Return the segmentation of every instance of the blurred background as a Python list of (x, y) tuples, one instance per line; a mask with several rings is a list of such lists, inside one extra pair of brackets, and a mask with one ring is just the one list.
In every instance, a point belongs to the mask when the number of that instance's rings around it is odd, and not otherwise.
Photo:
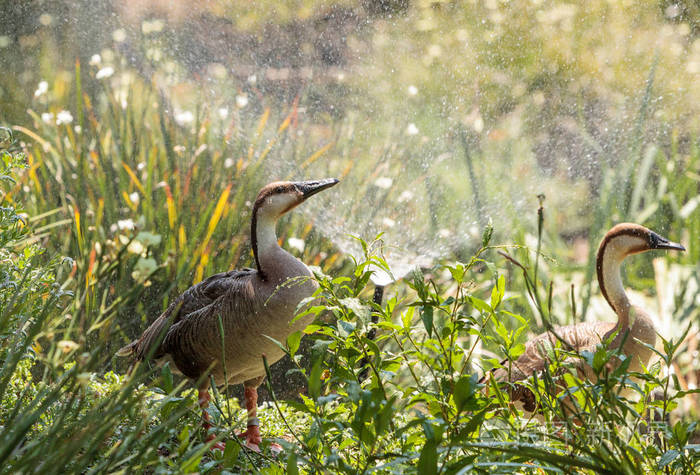
[[(0, 1), (0, 125), (10, 127), (29, 164), (8, 198), (21, 201), (43, 247), (75, 259), (66, 275), (78, 296), (66, 312), (83, 344), (109, 339), (113, 349), (134, 336), (165, 307), (170, 297), (211, 273), (250, 264), (249, 209), (259, 187), (271, 180), (338, 176), (344, 181), (331, 192), (320, 195), (283, 221), (279, 234), (284, 246), (307, 262), (334, 273), (362, 251), (351, 235), (370, 240), (381, 233), (388, 261), (398, 279), (415, 266), (427, 268), (444, 259), (467, 259), (480, 244), (483, 228), (492, 221), (497, 242), (535, 245), (537, 194), (545, 194), (544, 251), (557, 259), (543, 263), (543, 278), (554, 282), (561, 322), (567, 321), (569, 286), (574, 281), (581, 318), (611, 318), (594, 282), (593, 259), (600, 238), (612, 223), (634, 220), (686, 245), (688, 253), (656, 260), (646, 254), (628, 265), (628, 281), (659, 312), (661, 333), (670, 338), (698, 319), (696, 310), (700, 182), (700, 6), (694, 0), (614, 1), (499, 0), (443, 1), (407, 0), (190, 1), (100, 0), (18, 1)], [(684, 366), (697, 366), (697, 336), (694, 332)]]

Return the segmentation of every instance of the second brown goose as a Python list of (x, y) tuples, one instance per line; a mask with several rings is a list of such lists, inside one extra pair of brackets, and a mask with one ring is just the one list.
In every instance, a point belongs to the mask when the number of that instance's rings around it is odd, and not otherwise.
[[(648, 365), (652, 352), (645, 344), (653, 347), (656, 341), (656, 331), (652, 318), (641, 308), (631, 304), (625, 292), (620, 275), (620, 268), (623, 260), (628, 256), (652, 250), (686, 250), (682, 245), (671, 241), (640, 225), (629, 223), (623, 223), (615, 226), (606, 233), (597, 251), (596, 270), (600, 289), (604, 297), (617, 316), (617, 322), (588, 322), (554, 328), (555, 335), (549, 332), (538, 336), (528, 342), (524, 352), (509, 368), (502, 367), (492, 371), (491, 378), (496, 381), (509, 381), (513, 383), (524, 380), (536, 373), (542, 371), (548, 363), (547, 349), (553, 347), (558, 337), (574, 351), (594, 350), (596, 345), (615, 334), (610, 347), (619, 348), (622, 344), (621, 353), (631, 358), (629, 371), (641, 371), (643, 365)], [(515, 384), (510, 390), (511, 401), (517, 404), (525, 414), (531, 414), (537, 410), (535, 396), (530, 389), (521, 384)], [(594, 377), (589, 369), (583, 371), (589, 379)], [(487, 381), (488, 375), (481, 379), (481, 383)]]
[[(144, 331), (140, 338), (119, 350), (116, 355), (142, 360), (150, 354), (154, 360), (171, 361), (174, 368), (193, 381), (199, 381), (199, 403), (202, 409), (205, 429), (211, 428), (206, 410), (210, 399), (208, 391), (211, 375), (217, 385), (244, 383), (245, 406), (248, 412), (247, 431), (243, 434), (249, 447), (258, 451), (261, 440), (257, 415), (257, 389), (264, 379), (265, 371), (262, 358), (264, 354), (271, 365), (285, 354), (268, 336), (282, 342), (293, 332), (303, 329), (311, 321), (309, 316), (291, 322), (298, 304), (305, 298), (311, 296), (317, 287), (307, 266), (279, 246), (275, 230), (277, 219), (311, 196), (338, 183), (338, 179), (326, 179), (321, 181), (275, 182), (262, 188), (253, 206), (251, 232), (252, 248), (257, 269), (235, 270), (214, 275), (186, 290)], [(219, 328), (219, 316), (224, 330), (224, 349)]]

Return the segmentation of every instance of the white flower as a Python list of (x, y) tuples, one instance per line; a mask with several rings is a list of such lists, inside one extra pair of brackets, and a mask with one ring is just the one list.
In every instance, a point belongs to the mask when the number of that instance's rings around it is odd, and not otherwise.
[(303, 239), (296, 238), (292, 237), (291, 236), (288, 240), (288, 246), (292, 248), (298, 250), (299, 252), (303, 252), (305, 247), (305, 243)]
[(120, 28), (120, 29), (115, 30), (112, 35), (113, 40), (116, 42), (120, 43), (126, 40), (126, 32), (125, 30)]
[(419, 129), (417, 127), (414, 123), (409, 123), (406, 129), (406, 134), (409, 135), (416, 135), (419, 133)]
[(75, 350), (80, 347), (79, 346), (78, 344), (71, 340), (60, 340), (57, 345), (60, 350), (65, 354), (69, 353), (74, 350)]
[(127, 249), (130, 253), (139, 255), (143, 254), (146, 249), (145, 248), (142, 243), (136, 240), (134, 240), (128, 245)]
[(145, 162), (139, 162), (137, 165), (137, 170), (142, 171), (146, 166)]
[(80, 126), (81, 125), (76, 125), (75, 124), (74, 129), (76, 133), (81, 133), (82, 129)]
[(139, 203), (140, 199), (138, 192), (134, 192), (130, 194), (129, 193), (129, 198), (132, 203), (137, 204)]
[(389, 177), (381, 177), (376, 180), (375, 179), (374, 185), (378, 187), (383, 189), (387, 189), (391, 187), (393, 183), (393, 180)]
[(389, 228), (394, 227), (396, 223), (395, 220), (391, 219), (392, 218), (385, 217), (384, 219), (383, 217), (382, 223), (384, 226)]
[(220, 119), (223, 120), (227, 118), (229, 113), (228, 108), (224, 107), (220, 107), (217, 112)]
[(192, 112), (188, 111), (184, 111), (175, 114), (174, 118), (177, 123), (182, 126), (186, 125), (193, 122), (194, 120), (194, 116)]
[(107, 78), (113, 75), (114, 74), (114, 70), (111, 66), (106, 66), (98, 71), (96, 74), (96, 79), (100, 79)]
[(89, 62), (90, 65), (95, 66), (99, 65), (101, 63), (102, 59), (100, 55), (101, 54), (94, 54), (91, 58)]
[(256, 84), (257, 80), (257, 76), (254, 74), (247, 78), (247, 82), (252, 85)]
[(412, 85), (411, 84), (408, 88), (408, 93), (410, 96), (414, 96), (418, 94), (418, 89), (416, 86)]
[(38, 97), (44, 94), (48, 91), (48, 82), (46, 81), (43, 81), (39, 82), (38, 86), (34, 94), (35, 97)]
[(224, 162), (224, 167), (226, 168), (230, 168), (234, 165), (234, 161), (233, 158), (229, 158), (226, 158)]
[(438, 236), (441, 238), (446, 238), (450, 237), (452, 233), (451, 230), (450, 230), (446, 228), (443, 228), (438, 231)]
[(117, 225), (118, 229), (121, 230), (133, 230), (135, 226), (133, 220), (131, 219), (126, 219), (124, 220), (118, 220)]
[(142, 31), (144, 34), (157, 33), (163, 30), (164, 26), (165, 26), (163, 21), (159, 19), (154, 20), (150, 21), (147, 20), (142, 23)]
[(64, 124), (68, 124), (72, 122), (73, 118), (72, 114), (69, 111), (63, 110), (59, 112), (58, 113), (56, 117), (57, 118), (56, 123), (58, 125)]
[(238, 108), (244, 108), (248, 103), (248, 98), (247, 96), (242, 94), (243, 95), (237, 95), (235, 101), (236, 99), (236, 104)]
[(53, 122), (54, 114), (49, 112), (46, 112), (41, 114), (41, 118), (43, 122), (48, 124)]
[(414, 196), (412, 192), (408, 190), (405, 190), (400, 194), (398, 198), (398, 202), (402, 203), (408, 201), (410, 201)]

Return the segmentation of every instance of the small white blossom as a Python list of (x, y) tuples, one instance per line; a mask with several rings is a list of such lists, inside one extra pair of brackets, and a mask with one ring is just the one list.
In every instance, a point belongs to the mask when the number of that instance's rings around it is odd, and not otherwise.
[(139, 255), (143, 254), (146, 249), (145, 248), (142, 243), (136, 240), (134, 240), (128, 245), (127, 249), (130, 253)]
[(48, 91), (48, 82), (46, 81), (43, 81), (39, 82), (38, 86), (34, 94), (35, 97), (38, 97), (44, 94)]
[(137, 170), (142, 171), (146, 166), (145, 162), (139, 162), (137, 165)]
[(409, 135), (416, 135), (419, 133), (419, 129), (417, 127), (414, 123), (409, 123), (406, 129), (406, 134)]
[(144, 34), (157, 33), (162, 31), (165, 25), (163, 21), (159, 19), (154, 20), (150, 21), (147, 20), (142, 23), (142, 31)]
[(390, 218), (387, 217), (383, 218), (382, 222), (384, 226), (389, 228), (394, 227), (396, 223), (395, 220), (394, 220)]
[(225, 120), (228, 116), (229, 112), (228, 108), (224, 107), (222, 107), (218, 109), (218, 115), (221, 120)]
[(235, 163), (233, 159), (229, 157), (224, 160), (224, 167), (227, 168), (231, 168), (234, 164)]
[(438, 237), (442, 238), (446, 238), (450, 237), (452, 233), (449, 229), (445, 228), (443, 228), (438, 231)]
[(115, 30), (112, 35), (113, 40), (116, 42), (120, 43), (126, 40), (126, 32), (125, 30), (120, 28), (120, 29)]
[(416, 86), (412, 85), (411, 84), (408, 88), (408, 93), (410, 96), (414, 96), (418, 94), (418, 89)]
[(99, 65), (102, 61), (100, 54), (93, 54), (89, 62), (90, 65), (95, 66)]
[(68, 124), (72, 122), (73, 118), (72, 114), (69, 111), (63, 110), (59, 112), (58, 113), (56, 117), (57, 118), (56, 123), (58, 125), (64, 124)]
[(408, 201), (410, 201), (414, 196), (412, 192), (408, 190), (405, 190), (399, 195), (398, 200), (401, 203)]
[(381, 177), (376, 180), (375, 179), (374, 185), (378, 187), (383, 189), (387, 189), (391, 187), (393, 183), (393, 180), (389, 177)]
[(305, 243), (303, 239), (296, 238), (292, 237), (291, 236), (288, 240), (288, 246), (292, 248), (298, 250), (299, 252), (303, 252), (305, 248)]
[(246, 107), (248, 103), (248, 99), (247, 95), (237, 95), (236, 98), (236, 104), (238, 108), (242, 108)]
[(70, 353), (70, 352), (79, 348), (78, 344), (71, 340), (60, 340), (57, 345), (60, 350), (65, 354)]
[(107, 78), (113, 75), (114, 74), (114, 70), (111, 66), (106, 66), (98, 71), (96, 74), (96, 79), (100, 79)]
[(257, 76), (254, 74), (247, 78), (247, 82), (252, 85), (256, 84), (257, 82)]
[(132, 203), (137, 204), (139, 203), (140, 199), (138, 192), (134, 192), (130, 194), (129, 193), (129, 198)]
[(54, 116), (54, 114), (49, 112), (46, 112), (41, 114), (41, 118), (43, 122), (48, 124), (53, 122)]
[(81, 133), (82, 129), (80, 125), (75, 125), (74, 127), (74, 131), (77, 133)]
[(183, 112), (176, 113), (174, 117), (175, 121), (180, 125), (183, 126), (192, 123), (194, 120), (194, 116), (192, 112), (190, 111), (181, 111)]
[(126, 219), (124, 220), (118, 220), (117, 225), (118, 229), (121, 230), (133, 230), (135, 227), (134, 221), (131, 219)]

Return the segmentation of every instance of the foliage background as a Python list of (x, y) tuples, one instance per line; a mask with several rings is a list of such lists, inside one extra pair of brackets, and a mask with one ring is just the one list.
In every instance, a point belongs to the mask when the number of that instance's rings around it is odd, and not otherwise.
[[(665, 365), (674, 368), (673, 388), (683, 391), (698, 387), (697, 276), (700, 73), (699, 9), (693, 1), (590, 1), (584, 6), (558, 1), (404, 1), (186, 2), (96, 1), (0, 2), (0, 124), (13, 130), (3, 145), (6, 164), (19, 153), (26, 166), (11, 172), (8, 164), (3, 201), (7, 273), (3, 306), (3, 381), (13, 381), (3, 397), (3, 457), (28, 471), (48, 452), (80, 471), (132, 467), (203, 471), (235, 466), (276, 469), (276, 462), (229, 451), (223, 465), (206, 454), (190, 396), (164, 375), (141, 374), (125, 383), (122, 364), (109, 356), (157, 315), (177, 293), (211, 273), (251, 264), (248, 205), (261, 185), (273, 179), (336, 176), (344, 181), (332, 194), (321, 194), (280, 224), (282, 245), (329, 275), (358, 277), (351, 256), (361, 263), (366, 255), (352, 234), (370, 241), (381, 231), (385, 245), (380, 254), (398, 279), (417, 263), (436, 286), (434, 308), (452, 298), (465, 304), (468, 326), (448, 325), (444, 338), (457, 337), (470, 351), (469, 375), (526, 341), (525, 320), (504, 316), (481, 327), (475, 298), (485, 301), (503, 275), (509, 313), (525, 317), (532, 332), (541, 332), (547, 318), (564, 324), (576, 319), (611, 319), (596, 288), (592, 263), (599, 238), (613, 222), (636, 221), (686, 245), (688, 252), (679, 256), (640, 256), (625, 267), (634, 298), (656, 311), (662, 336), (685, 340)], [(384, 471), (440, 461), (441, 470), (471, 454), (459, 429), (465, 423), (473, 443), (485, 443), (487, 431), (475, 413), (492, 411), (479, 396), (464, 415), (450, 388), (425, 364), (415, 383), (408, 369), (420, 355), (385, 341), (422, 296), (401, 280), (387, 289), (397, 300), (384, 325), (380, 361), (404, 355), (403, 363), (387, 363), (403, 402), (412, 389), (425, 396), (401, 405), (408, 429), (378, 426), (372, 440), (359, 431), (356, 451), (345, 452), (330, 439), (314, 446), (314, 432), (327, 423), (325, 392), (285, 412), (301, 426), (316, 418), (299, 451), (288, 448), (283, 462), (311, 470), (338, 456), (336, 470), (371, 468), (377, 454), (395, 450), (374, 441), (404, 437), (415, 458), (395, 459)], [(489, 221), (495, 226), (492, 241), (545, 249), (537, 268), (544, 287), (552, 283), (551, 311), (543, 313), (528, 299), (522, 277), (491, 251), (474, 270), (461, 301), (456, 292), (461, 285), (447, 266), (471, 261)], [(696, 396), (681, 393), (673, 429), (666, 434), (663, 454), (638, 441), (645, 467), (689, 469), (694, 428), (682, 422), (697, 416)], [(366, 418), (382, 412), (393, 394), (377, 393), (382, 377), (365, 386), (367, 400), (359, 398), (342, 369), (358, 362), (351, 337), (348, 350), (323, 361), (338, 378), (324, 383), (347, 399), (335, 403), (339, 425), (367, 403)], [(536, 452), (520, 458), (486, 450), (485, 463), (556, 463)], [(370, 291), (362, 279), (348, 295), (339, 281), (325, 289), (369, 306)], [(98, 438), (79, 432), (62, 446), (58, 434), (71, 434), (99, 416), (111, 422)], [(410, 319), (425, 353), (435, 357), (424, 313)], [(438, 423), (421, 415), (430, 398), (458, 411)], [(332, 329), (306, 340), (307, 359), (318, 340), (353, 333), (330, 323)], [(617, 453), (595, 466), (623, 470), (641, 469)], [(291, 435), (277, 412), (269, 411), (271, 435)], [(537, 193), (546, 194), (544, 228), (537, 234)], [(273, 366), (273, 383), (285, 379), (292, 361)], [(358, 306), (344, 301), (344, 321), (356, 323)], [(12, 303), (26, 293), (35, 299), (21, 313)], [(58, 289), (57, 301), (48, 303), (39, 284)], [(278, 397), (293, 397), (311, 374), (308, 362), (298, 387)], [(446, 379), (473, 389), (446, 366), (442, 370)], [(525, 266), (533, 265), (534, 252), (517, 251)], [(514, 440), (507, 430), (492, 437), (499, 442)], [(552, 450), (559, 442), (536, 440)], [(459, 440), (461, 455), (447, 449)], [(221, 411), (235, 427), (233, 411)]]

